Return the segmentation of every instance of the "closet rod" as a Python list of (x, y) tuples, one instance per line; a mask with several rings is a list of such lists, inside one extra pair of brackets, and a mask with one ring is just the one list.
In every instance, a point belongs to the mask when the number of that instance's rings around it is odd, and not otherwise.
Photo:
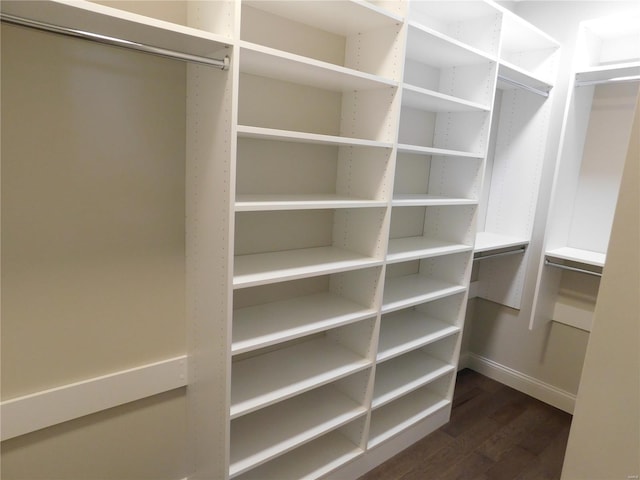
[(478, 260), (482, 260), (492, 258), (503, 256), (516, 254), (525, 253), (526, 249), (525, 245), (523, 247), (513, 250), (484, 255), (482, 255), (475, 257), (474, 255), (474, 261)]
[(566, 270), (587, 274), (600, 277), (602, 276), (602, 273), (592, 271), (575, 267), (573, 267), (553, 262), (545, 258), (545, 265)]
[(0, 19), (2, 22), (36, 29), (113, 46), (121, 47), (168, 58), (209, 66), (225, 70), (229, 68), (230, 61), (228, 56), (222, 59), (215, 59), (152, 46), (141, 43), (98, 34), (55, 25), (12, 15), (4, 13), (0, 13)]
[(538, 89), (534, 87), (525, 84), (509, 78), (499, 74), (498, 79), (504, 82), (533, 93), (545, 97), (549, 97), (549, 92), (544, 90)]
[(603, 84), (610, 83), (627, 83), (640, 82), (640, 75), (633, 75), (635, 76), (630, 76), (610, 78), (605, 79), (593, 80), (589, 80), (581, 81), (576, 79), (575, 85), (578, 87), (581, 86), (587, 86)]

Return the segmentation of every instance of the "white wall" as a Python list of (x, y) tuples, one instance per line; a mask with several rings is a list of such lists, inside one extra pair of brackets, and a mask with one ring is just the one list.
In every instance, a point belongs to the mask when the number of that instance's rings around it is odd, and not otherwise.
[[(554, 322), (541, 329), (529, 331), (530, 310), (526, 306), (533, 294), (535, 278), (526, 278), (523, 310), (518, 311), (480, 299), (474, 300), (475, 304), (470, 306), (466, 324), (465, 343), (468, 347), (467, 365), (566, 410), (571, 411), (574, 397), (578, 389), (589, 333), (578, 329)], [(549, 198), (559, 140), (578, 25), (581, 21), (630, 10), (636, 6), (636, 2), (544, 1), (524, 1), (515, 3), (513, 11), (561, 42), (560, 74), (556, 85), (546, 162), (541, 185), (540, 197), (533, 238), (530, 248), (532, 252), (529, 270), (535, 272), (541, 250)], [(562, 279), (560, 302), (576, 308), (558, 310), (558, 314), (590, 316), (594, 310), (598, 286), (597, 280), (589, 278), (585, 280), (583, 275), (565, 272)]]

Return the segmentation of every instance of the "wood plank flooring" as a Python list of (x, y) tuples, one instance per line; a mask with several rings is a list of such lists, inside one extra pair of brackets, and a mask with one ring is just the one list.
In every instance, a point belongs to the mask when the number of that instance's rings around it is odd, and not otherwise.
[(470, 370), (465, 369), (458, 373), (451, 418), (449, 423), (363, 476), (358, 480), (556, 480), (560, 477), (572, 416), (564, 412)]

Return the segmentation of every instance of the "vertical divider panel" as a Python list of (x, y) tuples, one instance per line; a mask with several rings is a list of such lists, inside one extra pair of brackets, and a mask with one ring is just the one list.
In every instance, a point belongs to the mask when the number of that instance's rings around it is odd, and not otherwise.
[[(234, 46), (219, 53), (223, 56), (228, 54), (232, 59), (230, 71), (224, 73), (210, 68), (189, 64), (187, 70), (186, 238), (187, 344), (189, 353), (187, 401), (188, 409), (188, 442), (193, 479), (227, 478), (229, 469), (230, 424), (229, 419), (231, 364), (230, 360), (232, 295), (235, 176), (237, 105), (239, 68), (237, 60), (238, 47)], [(220, 30), (230, 37), (235, 37), (239, 27), (239, 4), (234, 2), (191, 2), (188, 13), (189, 23), (200, 28)]]

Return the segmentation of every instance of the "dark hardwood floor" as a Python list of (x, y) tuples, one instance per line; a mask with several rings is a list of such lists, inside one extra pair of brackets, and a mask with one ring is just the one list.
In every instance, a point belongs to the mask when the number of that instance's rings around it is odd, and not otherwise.
[(458, 374), (451, 418), (449, 423), (363, 476), (359, 480), (552, 480), (560, 477), (572, 416), (564, 412), (470, 370), (463, 370)]

